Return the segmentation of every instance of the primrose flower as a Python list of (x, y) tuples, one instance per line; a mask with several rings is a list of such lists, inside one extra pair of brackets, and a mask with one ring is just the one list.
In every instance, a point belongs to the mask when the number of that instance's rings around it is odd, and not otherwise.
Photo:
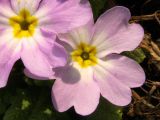
[(67, 55), (64, 48), (62, 46), (55, 42), (56, 36), (55, 34), (65, 32), (73, 27), (77, 27), (87, 22), (92, 15), (90, 5), (86, 2), (80, 3), (80, 0), (0, 0), (0, 59), (0, 87), (4, 87), (6, 85), (9, 74), (14, 64), (17, 60), (21, 58), (26, 68), (26, 70), (35, 75), (46, 78), (52, 78), (53, 74), (52, 67), (62, 66), (65, 65)]
[(128, 22), (131, 16), (129, 10), (124, 7), (118, 6), (111, 9), (106, 12), (101, 16), (99, 18), (95, 24), (93, 24), (90, 22), (84, 26), (74, 29), (69, 32), (64, 34), (60, 34), (59, 37), (61, 39), (60, 43), (65, 47), (69, 54), (69, 58), (68, 63), (65, 67), (60, 67), (54, 69), (57, 79), (54, 84), (52, 90), (52, 100), (54, 105), (57, 110), (61, 112), (65, 111), (71, 107), (74, 106), (76, 113), (83, 115), (87, 115), (93, 112), (96, 108), (99, 102), (100, 94), (109, 101), (113, 104), (120, 106), (124, 106), (130, 103), (131, 99), (131, 88), (138, 87), (144, 83), (145, 79), (145, 75), (143, 69), (136, 62), (131, 59), (126, 57), (118, 54), (124, 51), (130, 51), (136, 48), (142, 40), (144, 33), (143, 28), (138, 24), (129, 24)]

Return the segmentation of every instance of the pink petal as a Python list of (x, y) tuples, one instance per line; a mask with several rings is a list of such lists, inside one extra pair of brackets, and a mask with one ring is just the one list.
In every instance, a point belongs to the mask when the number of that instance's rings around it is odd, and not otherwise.
[(10, 6), (10, 0), (1, 0), (0, 3), (4, 5)]
[[(46, 30), (59, 33), (65, 32), (75, 27), (81, 26), (82, 25), (88, 22), (89, 20), (92, 16), (91, 8), (88, 2), (84, 3), (83, 4), (78, 2), (78, 0), (74, 1), (72, 0), (62, 1), (60, 0), (52, 3), (55, 3), (51, 6), (50, 2), (49, 1), (51, 0), (44, 0), (44, 3), (46, 2), (46, 6), (45, 4), (41, 3), (42, 7), (40, 7), (40, 8), (35, 15), (39, 20), (40, 27)], [(49, 6), (47, 5), (50, 4)]]
[(118, 80), (115, 80), (114, 76), (113, 76), (109, 74), (106, 75), (108, 75), (106, 80), (106, 77), (95, 74), (95, 79), (96, 79), (99, 86), (100, 87), (101, 95), (105, 98), (110, 102), (115, 105), (120, 106), (124, 106), (128, 105), (131, 101), (131, 92), (130, 88), (126, 86), (119, 82), (116, 81)]
[(73, 49), (78, 49), (76, 48), (80, 43), (84, 42), (82, 43), (87, 43), (89, 44), (91, 40), (93, 32), (93, 28), (94, 22), (92, 17), (91, 20), (86, 24), (77, 28), (71, 30), (64, 34), (60, 34), (58, 35), (59, 39), (69, 44)]
[(37, 76), (36, 75), (31, 73), (30, 71), (25, 68), (24, 70), (24, 74), (29, 77), (33, 79), (40, 80), (48, 80), (50, 78), (48, 78)]
[(118, 6), (111, 9), (104, 13), (97, 21), (95, 25), (95, 35), (94, 33), (92, 44), (96, 46), (97, 46), (98, 51), (98, 55), (99, 57), (103, 57), (111, 53), (120, 53), (124, 51), (129, 51), (135, 49), (139, 44), (142, 41), (144, 34), (143, 28), (140, 25), (136, 24), (128, 24), (130, 17), (131, 16), (129, 11), (127, 8)]
[(64, 48), (65, 47), (63, 47), (59, 44), (55, 42), (52, 48), (52, 52), (49, 57), (50, 59), (50, 64), (51, 62), (53, 67), (57, 67), (64, 66), (67, 62), (67, 57), (68, 57), (66, 52)]
[(99, 85), (102, 96), (104, 97), (112, 103), (119, 106), (124, 106), (130, 103), (131, 99), (131, 92), (130, 87), (138, 87), (142, 85), (144, 83), (145, 77), (144, 71), (142, 69), (137, 63), (132, 60), (128, 58), (117, 55), (112, 54), (108, 56), (107, 56), (105, 60), (106, 61), (99, 60), (99, 65), (95, 66), (94, 69), (94, 77), (98, 84)]
[[(10, 0), (0, 0), (0, 9), (7, 9), (11, 11), (11, 9)], [(0, 12), (2, 12), (0, 13), (4, 15), (5, 13), (4, 14), (1, 10)], [(7, 11), (6, 10), (6, 12), (7, 12)]]
[[(54, 36), (52, 42), (51, 39), (46, 37), (44, 38), (41, 33), (37, 30), (33, 38), (24, 39), (23, 42), (23, 44), (21, 58), (24, 63), (24, 64), (29, 71), (36, 76), (39, 76), (45, 78), (53, 78), (54, 73), (52, 70), (53, 67), (61, 66), (65, 65), (67, 57), (66, 59), (66, 55), (67, 56), (65, 52), (63, 47), (62, 47), (56, 43), (53, 42), (55, 37)], [(56, 52), (55, 50), (56, 48)]]
[(16, 61), (17, 60), (20, 58), (12, 58), (12, 60), (5, 61), (7, 62), (4, 64), (0, 64), (0, 77), (1, 75), (0, 80), (0, 88), (5, 87), (7, 83), (9, 76), (10, 73), (13, 66)]
[(78, 114), (84, 115), (88, 115), (92, 113), (96, 108), (99, 102), (100, 92), (99, 94), (99, 89), (96, 83), (95, 82), (91, 82), (87, 84), (83, 83), (79, 83), (70, 84), (66, 83), (61, 80), (56, 80), (56, 81), (53, 87), (52, 92), (52, 98), (54, 106), (59, 112), (63, 112), (67, 110), (71, 107), (74, 106), (75, 109)]
[(18, 13), (20, 12), (20, 10), (24, 9), (24, 8), (30, 11), (32, 15), (33, 14), (34, 14), (38, 8), (41, 1), (42, 0), (10, 0), (11, 2), (12, 7), (15, 12)]
[[(28, 38), (23, 39), (22, 49), (21, 58), (25, 66), (31, 73), (41, 77), (47, 78), (51, 78), (52, 80), (53, 76), (52, 65), (53, 62), (62, 64), (61, 59), (58, 59), (58, 56), (54, 56), (57, 54), (52, 54), (52, 50), (54, 46), (53, 47), (53, 42), (48, 42), (51, 41), (49, 38), (45, 38), (40, 34), (37, 32), (33, 38)], [(58, 60), (60, 61), (55, 61)]]
[(76, 101), (74, 105), (74, 107), (77, 113), (78, 113), (82, 115), (88, 115), (94, 112), (96, 109), (98, 105), (100, 96), (100, 91), (98, 85), (93, 81), (88, 82), (90, 83), (83, 83), (78, 85), (78, 86), (76, 87), (80, 89), (72, 89), (74, 90), (78, 90), (78, 92), (76, 94), (76, 99), (75, 99)]
[(82, 75), (82, 72), (80, 77), (77, 69), (76, 71), (75, 68), (68, 68), (68, 67), (63, 70), (65, 70), (64, 72), (61, 70), (63, 74), (61, 74), (62, 78), (63, 79), (57, 79), (54, 84), (52, 90), (52, 99), (54, 106), (59, 112), (63, 112), (67, 110), (71, 107), (74, 106), (75, 110), (78, 114), (84, 115), (88, 115), (92, 113), (96, 108), (99, 102), (100, 94), (100, 93), (99, 89), (97, 85), (93, 80), (93, 73), (91, 74), (87, 69), (84, 74), (84, 70)]
[[(60, 7), (64, 7), (71, 4), (75, 4), (80, 2), (80, 0), (73, 0), (75, 1), (71, 0), (42, 0), (41, 5), (40, 3), (40, 8), (46, 7), (50, 7), (50, 9)], [(51, 5), (51, 3), (52, 3), (52, 4)]]
[(11, 56), (13, 57), (9, 59), (11, 60), (5, 61), (6, 63), (1, 64), (0, 62), (0, 77), (1, 75), (0, 80), (0, 88), (3, 87), (5, 87), (7, 83), (9, 76), (10, 73), (13, 66), (16, 61), (20, 58), (19, 55), (14, 55), (16, 56)]
[(119, 79), (119, 81), (125, 85), (126, 85), (131, 88), (138, 87), (142, 86), (144, 84), (145, 80), (145, 75), (144, 71), (140, 65), (135, 61), (127, 57), (115, 54), (112, 54), (108, 56), (107, 55), (105, 63), (111, 66), (107, 68), (109, 69), (109, 70), (112, 75)]
[(48, 60), (47, 60), (45, 55), (39, 48), (39, 46), (35, 43), (34, 39), (30, 39), (32, 38), (28, 39), (27, 39), (23, 41), (22, 47), (21, 58), (25, 66), (31, 73), (36, 75), (39, 76), (44, 77), (48, 77), (48, 78), (53, 76), (52, 70)]
[(53, 67), (57, 67), (64, 66), (66, 64), (68, 55), (67, 54), (65, 48), (55, 41), (56, 37), (56, 35), (54, 34), (46, 34), (48, 35), (44, 34), (47, 33), (47, 32), (43, 30), (43, 31), (41, 30), (40, 32), (38, 29), (36, 34), (38, 34), (34, 36), (34, 39), (37, 43), (42, 52), (46, 55), (46, 57), (49, 61), (52, 66)]
[(1, 59), (0, 64), (0, 88), (3, 87), (5, 87), (7, 83), (9, 75), (14, 64), (20, 57), (20, 45), (17, 41), (12, 38), (11, 31), (7, 30), (2, 34), (0, 33), (1, 36), (0, 41), (0, 61)]
[(0, 31), (3, 27), (4, 28), (10, 27), (8, 20), (8, 18), (13, 17), (11, 16), (15, 16), (15, 14), (10, 5), (10, 0), (0, 0)]

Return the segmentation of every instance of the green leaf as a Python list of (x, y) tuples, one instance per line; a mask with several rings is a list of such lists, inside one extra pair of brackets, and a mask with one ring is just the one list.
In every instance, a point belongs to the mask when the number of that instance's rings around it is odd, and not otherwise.
[(27, 109), (30, 105), (31, 104), (30, 101), (29, 101), (25, 99), (24, 100), (23, 98), (22, 103), (21, 109), (23, 110)]
[(133, 51), (131, 51), (123, 52), (122, 54), (132, 59), (133, 59), (139, 63), (142, 63), (146, 57), (146, 56), (142, 48), (138, 48)]
[[(19, 92), (17, 94), (19, 95), (14, 95), (16, 96), (12, 97), (12, 101), (11, 105), (7, 110), (3, 118), (3, 120), (26, 120), (26, 116), (28, 116), (28, 111), (26, 112), (27, 111), (20, 112), (23, 110), (21, 108), (22, 104), (22, 100), (25, 95), (26, 94), (22, 91), (16, 91)], [(21, 94), (19, 93), (21, 92)]]
[(54, 81), (55, 80), (36, 80), (26, 77), (24, 79), (27, 85), (34, 86), (35, 85), (41, 87), (49, 86), (50, 87), (53, 85)]
[(108, 0), (89, 0), (91, 4), (94, 16), (95, 19), (97, 19), (102, 12), (102, 11), (107, 3)]
[(51, 101), (50, 90), (49, 88), (45, 87), (39, 87), (33, 86), (35, 87), (28, 87), (25, 89), (17, 89), (14, 94), (15, 94), (14, 97), (10, 98), (13, 101), (10, 103), (10, 107), (8, 109), (6, 108), (3, 112), (6, 110), (5, 114), (4, 115), (3, 120), (63, 120), (61, 119), (67, 120), (71, 120), (68, 114), (66, 113), (59, 113), (54, 110), (53, 111), (53, 106)]
[[(10, 104), (11, 104), (12, 100), (13, 96), (14, 97), (12, 94), (13, 93), (8, 90), (10, 89), (4, 88), (6, 89), (1, 89), (0, 92), (0, 115), (3, 115), (7, 109)], [(13, 90), (12, 89), (12, 91), (13, 91)]]

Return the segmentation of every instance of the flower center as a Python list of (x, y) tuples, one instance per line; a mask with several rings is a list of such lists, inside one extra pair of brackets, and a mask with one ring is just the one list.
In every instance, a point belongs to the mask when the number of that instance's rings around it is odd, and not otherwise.
[(36, 17), (32, 16), (28, 10), (24, 9), (22, 9), (17, 16), (14, 16), (9, 19), (9, 22), (13, 29), (13, 34), (15, 38), (19, 38), (20, 39), (24, 37), (29, 37), (33, 36), (33, 35), (35, 31), (36, 26), (37, 28), (38, 23), (38, 19)]
[(24, 30), (24, 31), (29, 29), (30, 23), (27, 21), (25, 20), (21, 22), (20, 25), (22, 30)]
[(85, 52), (82, 52), (81, 57), (83, 60), (88, 60), (89, 58), (89, 53)]
[(97, 63), (96, 52), (97, 54), (96, 49), (96, 47), (91, 46), (87, 44), (81, 43), (77, 46), (77, 49), (71, 52), (71, 56), (72, 60), (78, 63), (79, 63), (79, 64), (82, 68), (86, 68), (87, 67), (96, 65)]

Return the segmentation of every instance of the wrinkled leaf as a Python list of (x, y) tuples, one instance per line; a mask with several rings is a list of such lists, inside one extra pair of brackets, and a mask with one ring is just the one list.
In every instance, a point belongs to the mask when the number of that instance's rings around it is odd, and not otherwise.
[(131, 51), (123, 52), (123, 56), (124, 55), (132, 59), (133, 59), (139, 63), (142, 63), (146, 57), (145, 53), (144, 52), (141, 48), (138, 48), (133, 51)]

